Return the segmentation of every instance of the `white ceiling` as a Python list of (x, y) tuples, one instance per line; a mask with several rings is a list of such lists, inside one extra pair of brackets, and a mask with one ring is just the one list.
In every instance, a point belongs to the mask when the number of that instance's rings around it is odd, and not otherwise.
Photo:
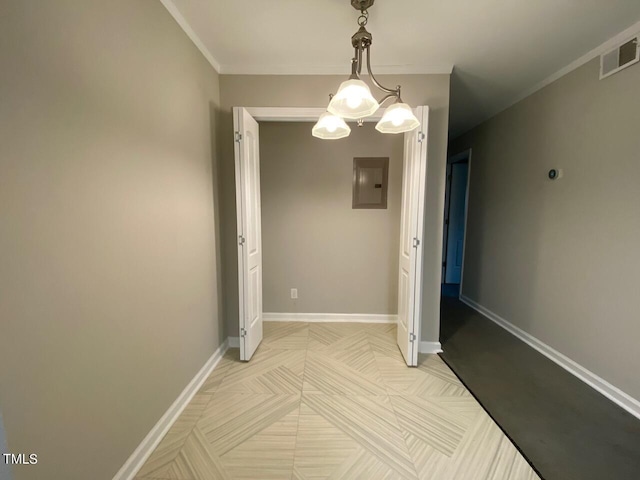
[[(368, 29), (373, 35), (372, 58), (375, 73), (448, 73), (453, 66), (450, 128), (453, 138), (505, 108), (547, 78), (617, 34), (640, 21), (640, 0), (378, 0), (370, 10)], [(351, 53), (350, 36), (357, 30), (356, 19), (359, 13), (345, 0), (161, 0), (188, 31), (222, 73), (303, 74), (349, 73)]]

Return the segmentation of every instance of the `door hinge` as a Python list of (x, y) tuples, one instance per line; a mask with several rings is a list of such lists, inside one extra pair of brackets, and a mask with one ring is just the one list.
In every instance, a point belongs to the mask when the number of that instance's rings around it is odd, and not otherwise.
[(239, 142), (238, 143), (242, 140), (242, 135), (239, 131), (235, 131), (235, 142)]
[(238, 238), (238, 241), (239, 245), (244, 245), (246, 243), (246, 239), (241, 234)]
[(246, 329), (242, 328), (240, 330), (240, 334), (241, 338), (242, 338), (246, 337), (247, 333)]
[(411, 343), (415, 342), (417, 338), (415, 334), (410, 332), (409, 337)]
[(416, 248), (420, 245), (420, 241), (419, 239), (414, 237), (413, 240), (413, 247)]
[(424, 133), (425, 132), (420, 131), (419, 133), (418, 131), (418, 142), (421, 143), (423, 142), (426, 137)]

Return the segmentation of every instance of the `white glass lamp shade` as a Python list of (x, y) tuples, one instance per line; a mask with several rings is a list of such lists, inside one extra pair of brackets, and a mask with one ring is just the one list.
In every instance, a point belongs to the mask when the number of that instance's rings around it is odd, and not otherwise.
[(381, 119), (377, 124), (375, 129), (383, 133), (389, 133), (394, 134), (407, 132), (413, 130), (418, 127), (420, 123), (414, 114), (410, 106), (405, 103), (396, 103), (389, 106)]
[(338, 116), (332, 114), (328, 112), (324, 112), (320, 117), (318, 121), (314, 126), (312, 130), (312, 136), (322, 139), (340, 139), (349, 136), (351, 130), (344, 120)]
[(339, 88), (337, 93), (333, 96), (328, 107), (328, 111), (343, 118), (352, 119), (360, 119), (374, 114), (379, 109), (379, 104), (372, 95), (370, 90), (366, 83), (358, 79), (351, 79), (342, 83)]

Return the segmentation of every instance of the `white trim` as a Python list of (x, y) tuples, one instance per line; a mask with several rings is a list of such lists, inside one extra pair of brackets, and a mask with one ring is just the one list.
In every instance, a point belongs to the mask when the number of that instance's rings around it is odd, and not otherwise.
[(428, 354), (435, 354), (443, 352), (440, 342), (420, 341), (419, 346), (419, 353)]
[[(245, 107), (245, 110), (257, 121), (277, 121), (285, 122), (289, 121), (310, 122), (316, 122), (319, 116), (326, 112), (326, 108), (320, 107)], [(384, 107), (372, 115), (363, 119), (366, 122), (373, 122), (382, 119)], [(348, 122), (356, 123), (356, 120), (345, 120)]]
[[(446, 224), (451, 202), (451, 185), (447, 176), (453, 172), (448, 171), (450, 166), (462, 160), (467, 159), (468, 168), (467, 169), (467, 182), (465, 188), (465, 205), (463, 225), (463, 250), (461, 271), (459, 287), (459, 295), (462, 290), (464, 271), (464, 262), (466, 242), (468, 211), (469, 190), (471, 174), (471, 155), (472, 149), (468, 148), (456, 154), (452, 155), (447, 158), (446, 186), (445, 185), (446, 200), (443, 221), (443, 253), (448, 252), (449, 232)], [(441, 282), (442, 286), (446, 284), (446, 266), (443, 266)], [(447, 261), (447, 257), (443, 256), (443, 264)], [(445, 239), (445, 230), (446, 232), (446, 242)]]
[(640, 419), (640, 402), (621, 390), (579, 364), (523, 330), (481, 305), (465, 296), (461, 295), (460, 300), (500, 326), (532, 347), (545, 356), (581, 380), (636, 417)]
[(228, 348), (239, 348), (240, 346), (240, 342), (239, 337), (228, 337)]
[(469, 157), (470, 156), (471, 148), (462, 151), (454, 155), (448, 157), (447, 161), (447, 165), (448, 164), (458, 163), (459, 161)]
[(495, 116), (538, 91), (549, 85), (564, 76), (614, 48), (619, 42), (632, 37), (640, 32), (640, 21), (621, 32), (587, 53), (533, 86), (525, 90), (501, 107), (481, 121), (467, 129), (463, 133), (467, 132)]
[(132, 480), (143, 465), (194, 396), (199, 390), (204, 382), (215, 368), (229, 347), (228, 339), (223, 342), (189, 383), (174, 402), (158, 421), (116, 474), (112, 480)]
[[(463, 245), (463, 250), (461, 271), (459, 291), (459, 296), (461, 296), (463, 291), (464, 271), (465, 257), (467, 242), (468, 214), (469, 203), (470, 185), (471, 178), (472, 156), (472, 148), (470, 148), (465, 151), (457, 155), (465, 154), (468, 155), (467, 180), (466, 190), (465, 195), (465, 209), (464, 222)], [(455, 158), (456, 156), (452, 157)]]
[(397, 323), (397, 315), (373, 314), (346, 314), (324, 313), (263, 313), (263, 321), (272, 322), (297, 322), (320, 323), (373, 323), (390, 324)]
[(190, 39), (202, 54), (216, 71), (218, 74), (222, 73), (222, 68), (220, 64), (213, 56), (192, 28), (176, 6), (172, 0), (159, 0)]
[[(346, 78), (350, 72), (350, 67), (347, 63), (338, 65), (230, 65), (228, 64), (222, 65), (220, 73), (224, 74), (245, 75), (344, 75)], [(454, 65), (376, 65), (372, 67), (376, 75), (385, 75), (400, 74), (404, 75), (417, 74), (436, 74), (451, 75)], [(366, 76), (365, 72), (362, 76)]]

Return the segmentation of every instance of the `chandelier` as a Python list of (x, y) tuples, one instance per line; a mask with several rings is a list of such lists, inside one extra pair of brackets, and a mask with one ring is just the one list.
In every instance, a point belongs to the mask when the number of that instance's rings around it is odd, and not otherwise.
[[(409, 105), (402, 102), (400, 84), (394, 89), (385, 87), (379, 83), (372, 72), (370, 58), (370, 49), (372, 42), (372, 35), (365, 29), (368, 19), (368, 8), (372, 6), (375, 0), (351, 0), (351, 5), (360, 12), (357, 22), (360, 28), (351, 38), (351, 42), (354, 49), (354, 56), (351, 61), (351, 76), (341, 84), (336, 94), (329, 96), (330, 102), (326, 112), (322, 114), (312, 130), (313, 136), (323, 139), (336, 139), (343, 138), (349, 135), (351, 130), (344, 119), (357, 120), (359, 126), (363, 125), (363, 119), (376, 113), (382, 104), (388, 100), (394, 100), (386, 109), (382, 117), (375, 127), (379, 132), (395, 134), (407, 132), (417, 128), (420, 124)], [(379, 102), (374, 98), (369, 87), (360, 77), (365, 59), (367, 70), (372, 84), (386, 94)]]

